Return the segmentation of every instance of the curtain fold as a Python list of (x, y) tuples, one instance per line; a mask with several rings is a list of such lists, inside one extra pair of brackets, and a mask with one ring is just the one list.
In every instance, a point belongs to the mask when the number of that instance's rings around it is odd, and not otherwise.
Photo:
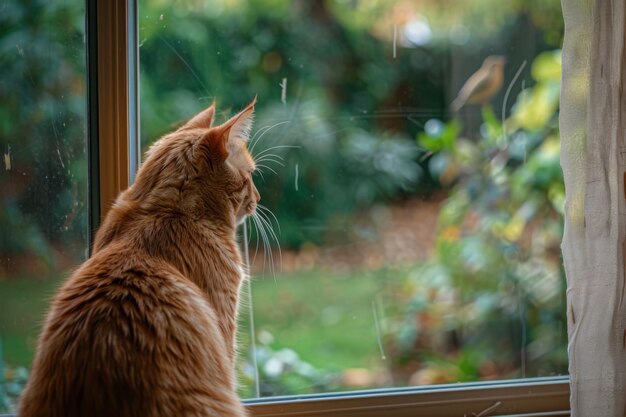
[(562, 248), (567, 280), (568, 345), (572, 416), (582, 417), (625, 416), (626, 400), (626, 287), (624, 280), (626, 206), (624, 180), (626, 175), (625, 72), (625, 35), (626, 8), (623, 0), (561, 0), (565, 22), (560, 122), (561, 140), (561, 161), (566, 187), (565, 227)]

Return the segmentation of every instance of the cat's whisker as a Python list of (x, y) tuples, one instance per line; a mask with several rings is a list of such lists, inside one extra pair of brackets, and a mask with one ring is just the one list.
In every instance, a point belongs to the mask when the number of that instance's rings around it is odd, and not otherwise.
[(259, 160), (254, 162), (257, 163), (257, 164), (265, 162), (270, 162), (274, 163), (283, 167), (285, 166), (284, 162), (282, 162), (278, 159), (270, 158), (272, 157), (268, 157), (266, 158), (262, 158)]
[(257, 164), (256, 166), (257, 170), (261, 170), (261, 168), (264, 168), (269, 170), (276, 175), (279, 176), (279, 174), (273, 169), (267, 165), (263, 164)]
[(261, 162), (266, 160), (275, 161), (284, 161), (284, 159), (282, 156), (275, 154), (265, 154), (267, 155), (263, 155), (261, 158), (255, 159), (253, 160), (256, 162)]
[(264, 126), (258, 129), (256, 133), (250, 138), (250, 143), (251, 143), (256, 140), (259, 134), (260, 134), (271, 127), (269, 124), (268, 126)]
[(265, 153), (267, 154), (259, 155), (255, 156), (254, 160), (261, 160), (265, 159), (269, 157), (275, 159), (277, 159), (282, 161), (285, 159), (282, 156), (275, 153)]
[[(259, 221), (257, 218), (256, 213), (252, 213), (251, 217), (255, 225), (257, 242), (254, 258), (254, 262), (256, 259), (258, 253), (259, 245), (262, 239), (262, 235), (259, 226)], [(263, 271), (265, 268), (265, 255), (264, 258)]]
[(262, 150), (258, 155), (261, 155), (271, 150), (277, 149), (290, 148), (301, 148), (301, 145), (276, 145), (269, 147)]
[[(274, 240), (279, 249), (279, 254), (280, 252), (280, 244), (276, 234), (274, 230), (273, 229), (271, 222), (268, 216), (264, 212), (260, 211), (258, 213), (260, 218), (267, 229), (270, 238)], [(282, 260), (282, 255), (281, 258)]]
[(255, 162), (258, 164), (258, 163), (267, 162), (272, 162), (283, 167), (286, 165), (282, 162), (278, 160), (273, 159), (269, 157), (265, 158), (265, 157)]
[[(252, 234), (250, 233), (252, 229), (251, 220), (249, 216), (246, 220), (245, 219), (247, 229), (245, 231), (247, 235), (247, 241), (246, 250), (247, 250), (251, 240)], [(250, 268), (249, 261), (247, 267)], [(247, 253), (246, 256), (248, 256)], [(247, 231), (249, 230), (250, 232)]]
[(255, 264), (257, 255), (258, 253), (260, 240), (259, 237), (259, 233), (258, 228), (257, 221), (254, 216), (254, 214), (250, 216), (249, 215), (248, 219), (251, 220), (251, 225), (255, 225), (254, 226), (256, 230), (256, 246), (255, 251), (252, 262), (251, 264)]
[(265, 181), (265, 180), (262, 170), (258, 169), (257, 168), (254, 172), (254, 174), (257, 174), (258, 173), (263, 181)]
[(287, 148), (298, 149), (302, 147), (298, 145), (276, 145), (271, 147), (270, 147), (263, 150), (256, 155), (255, 154), (255, 158), (257, 158), (272, 150), (277, 149), (282, 149)]
[(265, 134), (266, 134), (273, 129), (284, 124), (287, 124), (291, 122), (288, 119), (287, 121), (279, 122), (266, 129), (263, 133), (261, 133), (251, 145), (251, 146), (250, 150), (251, 154), (254, 149), (254, 147), (258, 144)]
[[(272, 229), (272, 227), (263, 216), (261, 212), (257, 212), (259, 221), (259, 225), (261, 225), (266, 238), (265, 242), (267, 250), (267, 258), (269, 263), (270, 269), (270, 273), (276, 282), (276, 266), (274, 260), (274, 253), (272, 250), (272, 239), (277, 238)], [(282, 252), (280, 258), (282, 263)]]
[(251, 141), (255, 141), (255, 143), (259, 141), (262, 136), (270, 130), (281, 125), (291, 122), (288, 120), (286, 121), (279, 122), (273, 125), (263, 127), (256, 132)]
[(272, 216), (278, 228), (279, 234), (283, 234), (282, 233), (279, 222), (276, 215), (267, 207), (261, 204), (257, 204), (257, 208), (260, 209), (265, 212)]
[(255, 164), (258, 166), (267, 166), (268, 163), (274, 163), (282, 167), (285, 167), (285, 164), (280, 160), (274, 158), (274, 156), (278, 156), (276, 155), (266, 155), (259, 159), (260, 160), (255, 160)]
[[(275, 281), (276, 281), (275, 272), (274, 261), (273, 254), (271, 248), (271, 242), (270, 235), (268, 235), (267, 223), (264, 219), (260, 214), (260, 212), (255, 212), (255, 216), (258, 220), (258, 224), (257, 224), (260, 228), (263, 239), (264, 247), (264, 253), (267, 259), (269, 266), (269, 270)], [(273, 233), (270, 226), (269, 232)]]
[[(266, 216), (262, 211), (259, 211), (258, 213), (261, 221), (265, 226), (267, 228), (266, 230), (269, 235), (270, 239), (273, 239), (276, 243), (279, 253), (279, 259), (282, 270), (282, 250), (281, 250), (279, 241), (276, 234), (273, 229), (269, 220)], [(273, 257), (272, 260), (273, 262)]]
[(258, 142), (258, 136), (266, 131), (272, 127), (270, 126), (266, 126), (264, 127), (259, 129), (250, 140), (249, 143), (249, 147), (251, 151), (256, 145), (257, 140)]
[[(284, 157), (275, 153), (271, 153), (273, 154), (262, 155), (262, 159), (263, 158), (266, 156), (270, 156), (278, 158), (281, 160), (284, 160)], [(258, 158), (258, 155), (257, 156)]]
[(269, 239), (265, 230), (265, 228), (259, 217), (257, 211), (253, 214), (257, 227), (257, 231), (263, 242), (264, 254), (263, 266), (263, 270), (265, 270), (266, 260), (269, 264), (270, 270), (275, 280), (273, 265), (273, 260), (271, 250), (269, 250), (270, 245), (269, 244)]

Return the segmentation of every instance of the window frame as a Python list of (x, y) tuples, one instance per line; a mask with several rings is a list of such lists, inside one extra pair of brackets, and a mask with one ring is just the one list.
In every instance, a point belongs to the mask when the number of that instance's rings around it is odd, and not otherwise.
[(137, 0), (118, 0), (108, 1), (86, 0), (87, 89), (89, 192), (89, 214), (90, 248), (98, 226), (119, 193), (128, 187), (133, 180), (139, 163), (138, 54), (138, 48), (133, 49), (132, 45), (137, 45)]
[(569, 416), (569, 380), (566, 376), (517, 380), (480, 382), (371, 390), (351, 392), (317, 394), (301, 396), (269, 397), (244, 401), (255, 417), (284, 416), (308, 416), (313, 417), (332, 416), (351, 417), (382, 416), (405, 417), (414, 416), (447, 417), (495, 415), (536, 416)]
[[(137, 0), (114, 0), (108, 1), (86, 0), (86, 15), (88, 86), (88, 139), (90, 214), (90, 229), (93, 234), (117, 195), (126, 188), (133, 179), (139, 160), (138, 52), (137, 31)], [(434, 417), (470, 415), (475, 416), (497, 415), (534, 416), (569, 416), (570, 385), (568, 376), (484, 382), (309, 395), (250, 399), (243, 400), (252, 416), (337, 416), (341, 417), (362, 416), (403, 416), (426, 415)]]

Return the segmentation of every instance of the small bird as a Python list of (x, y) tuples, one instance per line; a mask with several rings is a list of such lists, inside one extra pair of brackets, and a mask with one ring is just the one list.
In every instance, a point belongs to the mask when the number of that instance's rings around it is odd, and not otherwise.
[(502, 86), (504, 77), (504, 66), (507, 60), (502, 56), (492, 55), (485, 59), (480, 69), (470, 76), (459, 92), (458, 95), (451, 105), (451, 111), (456, 112), (464, 106), (468, 104), (479, 104), (484, 105), (494, 96), (498, 93)]

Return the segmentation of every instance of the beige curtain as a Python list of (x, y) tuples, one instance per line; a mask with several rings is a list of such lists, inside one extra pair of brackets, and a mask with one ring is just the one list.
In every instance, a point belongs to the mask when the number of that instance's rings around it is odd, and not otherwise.
[(560, 124), (562, 149), (561, 157), (566, 189), (566, 207), (565, 232), (562, 246), (567, 279), (568, 321), (572, 416), (583, 417), (624, 416), (626, 400), (626, 289), (624, 272), (626, 219), (624, 179), (626, 168), (626, 108), (625, 27), (626, 15), (625, 0), (562, 0), (565, 28)]

